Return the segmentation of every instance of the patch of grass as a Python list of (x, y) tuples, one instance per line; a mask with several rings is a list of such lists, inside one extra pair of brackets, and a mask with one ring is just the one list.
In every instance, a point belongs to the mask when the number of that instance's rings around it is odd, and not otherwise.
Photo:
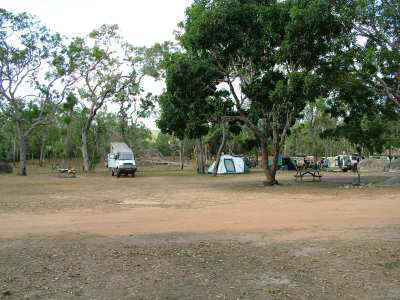
[(389, 269), (391, 269), (400, 268), (400, 260), (396, 260), (398, 261), (388, 262), (384, 264), (384, 268)]

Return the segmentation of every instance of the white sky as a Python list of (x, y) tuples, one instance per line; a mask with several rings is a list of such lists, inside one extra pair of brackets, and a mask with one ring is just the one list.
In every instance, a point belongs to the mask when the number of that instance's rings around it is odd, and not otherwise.
[[(174, 39), (174, 31), (177, 27), (178, 22), (183, 20), (185, 8), (190, 5), (191, 0), (88, 0), (0, 0), (0, 7), (15, 12), (22, 12), (24, 11), (36, 16), (51, 30), (70, 37), (78, 35), (84, 35), (103, 24), (118, 24), (123, 38), (135, 46), (150, 46), (157, 42), (161, 42)], [(155, 125), (153, 120), (148, 120), (144, 123), (153, 129)], [(149, 86), (154, 87), (151, 83)]]
[(185, 8), (190, 4), (191, 0), (89, 0), (0, 0), (0, 7), (17, 12), (25, 11), (37, 16), (40, 20), (52, 30), (71, 36), (75, 35), (86, 34), (103, 24), (118, 24), (123, 37), (131, 43), (137, 46), (150, 46), (156, 42), (160, 42), (173, 39), (173, 31), (177, 28), (177, 23), (183, 19)]

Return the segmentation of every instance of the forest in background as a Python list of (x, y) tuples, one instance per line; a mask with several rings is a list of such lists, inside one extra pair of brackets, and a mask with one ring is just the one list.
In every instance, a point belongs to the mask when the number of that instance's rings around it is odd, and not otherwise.
[[(183, 156), (187, 160), (205, 156), (206, 160), (221, 152), (267, 158), (281, 152), (289, 156), (312, 155), (319, 157), (345, 153), (375, 154), (397, 154), (400, 146), (399, 109), (400, 102), (399, 83), (399, 5), (397, 1), (243, 1), (198, 1), (186, 11), (186, 19), (178, 26), (177, 43), (161, 42), (149, 48), (129, 44), (119, 34), (117, 25), (102, 25), (87, 36), (68, 39), (44, 27), (38, 19), (24, 12), (16, 13), (0, 10), (0, 161), (19, 162), (19, 174), (27, 175), (26, 161), (31, 159), (67, 167), (70, 161), (82, 161), (82, 170), (88, 172), (105, 158), (111, 141), (123, 141), (133, 148), (139, 162), (156, 158)], [(161, 96), (145, 90), (143, 82), (146, 77), (166, 84)], [(151, 131), (140, 122), (145, 118), (155, 118), (161, 131)], [(267, 178), (274, 182), (274, 170), (267, 170)], [(204, 167), (197, 166), (197, 171), (204, 172)]]

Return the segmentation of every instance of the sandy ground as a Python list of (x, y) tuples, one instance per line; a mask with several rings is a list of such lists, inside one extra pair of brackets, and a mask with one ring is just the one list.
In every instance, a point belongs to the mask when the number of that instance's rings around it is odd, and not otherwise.
[[(295, 183), (293, 173), (281, 173), (278, 178), (282, 186), (264, 187), (262, 173), (256, 171), (249, 175), (212, 177), (194, 175), (189, 169), (183, 172), (165, 168), (145, 168), (136, 178), (114, 178), (105, 172), (74, 178), (60, 178), (44, 169), (35, 171), (33, 175), (25, 178), (12, 175), (0, 176), (0, 278), (0, 298), (19, 299), (76, 299), (273, 299), (277, 298), (306, 299), (366, 298), (371, 299), (400, 299), (400, 188), (369, 186), (361, 189), (348, 188), (355, 178), (353, 174), (324, 174), (322, 182)], [(383, 180), (386, 174), (368, 174), (363, 177), (363, 183), (375, 183)]]

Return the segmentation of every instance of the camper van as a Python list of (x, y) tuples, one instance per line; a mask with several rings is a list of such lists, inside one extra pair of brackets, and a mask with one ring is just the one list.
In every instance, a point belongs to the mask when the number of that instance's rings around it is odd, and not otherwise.
[(137, 169), (133, 152), (128, 146), (127, 144), (123, 143), (111, 143), (110, 152), (107, 156), (106, 163), (108, 168), (111, 172), (112, 176), (120, 177), (122, 174), (126, 175), (131, 174), (135, 178), (135, 173)]

